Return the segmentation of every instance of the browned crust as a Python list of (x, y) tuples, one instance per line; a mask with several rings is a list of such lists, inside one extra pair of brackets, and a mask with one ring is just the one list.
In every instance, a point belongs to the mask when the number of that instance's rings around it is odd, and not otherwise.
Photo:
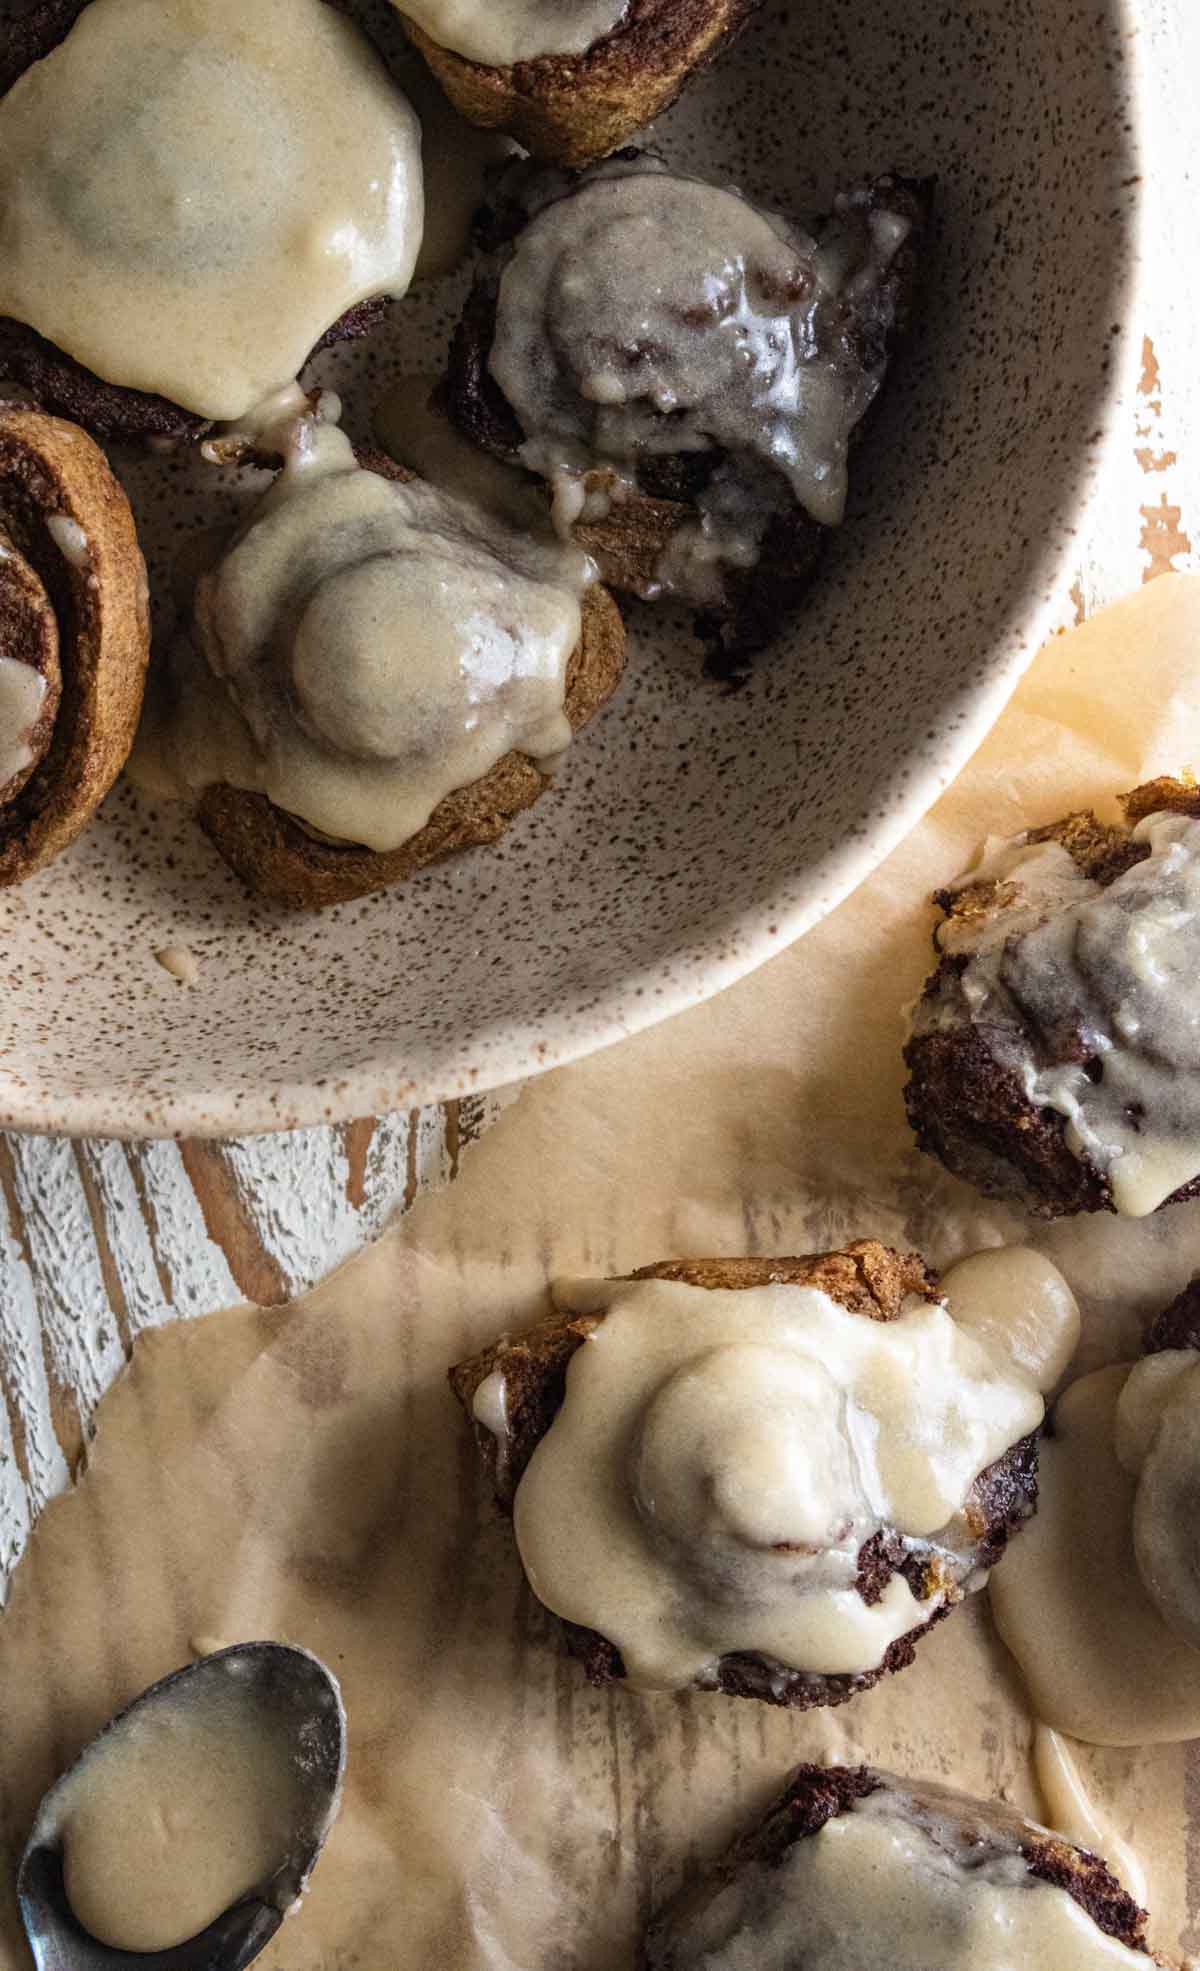
[[(979, 1857), (981, 1844), (1015, 1842), (1031, 1876), (1063, 1889), (1101, 1931), (1158, 1965), (1164, 1961), (1150, 1954), (1145, 1937), (1148, 1916), (1118, 1882), (1102, 1859), (1023, 1818), (1004, 1802), (979, 1800), (932, 1782), (905, 1780), (877, 1768), (802, 1765), (793, 1771), (782, 1794), (757, 1825), (737, 1838), (723, 1856), (653, 1920), (644, 1944), (643, 1971), (684, 1971), (697, 1960), (675, 1950), (677, 1928), (698, 1913), (740, 1872), (748, 1867), (777, 1868), (798, 1840), (810, 1838), (859, 1800), (882, 1791), (895, 1794), (899, 1811), (926, 1809), (959, 1838), (964, 1856)], [(804, 1934), (796, 1930), (796, 1965), (804, 1963)]]
[(22, 322), (0, 316), (0, 376), (24, 387), (40, 407), (77, 423), (104, 441), (136, 443), (155, 439), (171, 446), (202, 438), (212, 421), (188, 412), (161, 397), (106, 382)]
[[(696, 630), (707, 650), (706, 667), (711, 675), (732, 680), (745, 672), (747, 660), (777, 636), (781, 623), (798, 608), (817, 575), (832, 531), (796, 505), (772, 521), (753, 569), (728, 573), (721, 605), (696, 613)], [(447, 413), (463, 434), (485, 449), (513, 463), (525, 434), (488, 367), (495, 331), (500, 255), (524, 222), (500, 188), (496, 205), (484, 217), (480, 241), (492, 257), (477, 276), (452, 339), (443, 396)], [(696, 474), (707, 476), (721, 456), (717, 451), (680, 458), (646, 459), (638, 465), (638, 492), (613, 505), (605, 519), (577, 523), (573, 537), (595, 560), (603, 580), (615, 589), (641, 595), (652, 585), (665, 547), (678, 530), (695, 519)], [(917, 292), (921, 251), (933, 197), (933, 181), (908, 181), (889, 175), (876, 180), (871, 195), (906, 204), (911, 221), (910, 233), (893, 261), (889, 278), (894, 297), (894, 325), (889, 337), (889, 361), (908, 333)], [(603, 489), (611, 476), (603, 470), (587, 475), (587, 489)], [(872, 422), (870, 412), (850, 437), (855, 445)]]
[[(0, 96), (4, 95), (33, 62), (42, 58), (63, 40), (86, 4), (86, 0), (35, 0), (33, 5), (21, 6), (18, 1), (16, 8), (5, 7), (2, 33), (0, 37)], [(15, 13), (15, 18), (9, 18), (10, 11)]]
[[(41, 408), (77, 423), (104, 441), (180, 444), (196, 441), (212, 428), (211, 421), (155, 394), (114, 384), (102, 379), (22, 322), (0, 315), (0, 380), (14, 381), (30, 392)], [(51, 53), (68, 34), (88, 0), (42, 0), (11, 23), (5, 20), (0, 34), (0, 98), (32, 63)], [(365, 300), (350, 309), (319, 338), (307, 361), (327, 347), (368, 334), (391, 305), (386, 297)], [(342, 11), (345, 0), (329, 0)]]
[[(160, 396), (104, 381), (22, 323), (0, 316), (0, 377), (21, 384), (42, 408), (74, 421), (104, 441), (133, 443), (154, 440), (172, 447), (201, 440), (212, 428), (212, 420), (190, 412)], [(367, 335), (392, 304), (383, 298), (361, 302), (340, 318), (316, 344), (307, 361), (325, 348)]]
[[(111, 787), (130, 750), (140, 711), (149, 652), (148, 587), (129, 503), (99, 449), (79, 429), (41, 412), (0, 405), (0, 514), (10, 535), (45, 587), (57, 621), (62, 694), (52, 736), (33, 774), (0, 811), (0, 887), (17, 883), (45, 865), (81, 832)], [(56, 513), (74, 519), (87, 537), (87, 565), (77, 569), (66, 560), (46, 532), (45, 520)]]
[(508, 132), (536, 158), (577, 167), (607, 155), (666, 109), (696, 72), (713, 60), (746, 23), (761, 0), (632, 0), (618, 26), (581, 55), (545, 57), (507, 67), (478, 64), (440, 45), (406, 16), (405, 28), (456, 109), (472, 123)]
[[(567, 1367), (574, 1352), (604, 1318), (603, 1312), (579, 1313), (557, 1311), (521, 1335), (506, 1336), (449, 1371), (449, 1384), (470, 1421), (481, 1460), (502, 1511), (510, 1511), (521, 1476), (564, 1401)], [(937, 1281), (918, 1254), (897, 1251), (873, 1240), (860, 1240), (839, 1251), (793, 1257), (673, 1260), (637, 1269), (628, 1279), (664, 1278), (709, 1289), (745, 1289), (777, 1283), (815, 1287), (852, 1311), (883, 1321), (897, 1318), (909, 1294), (934, 1295)], [(876, 1670), (853, 1676), (814, 1676), (773, 1665), (751, 1655), (733, 1653), (721, 1658), (713, 1687), (728, 1695), (744, 1696), (799, 1710), (841, 1703), (912, 1662), (918, 1640), (951, 1610), (950, 1600), (928, 1623), (893, 1642)], [(1036, 1499), (1037, 1440), (1026, 1437), (977, 1480), (967, 1514), (977, 1534), (976, 1565), (995, 1565), (1012, 1533), (1028, 1518)], [(866, 1601), (876, 1600), (892, 1574), (903, 1571), (914, 1594), (923, 1599), (939, 1584), (921, 1562), (881, 1536), (861, 1556), (858, 1586)], [(599, 1633), (562, 1620), (564, 1638), (592, 1683), (599, 1686), (625, 1676), (619, 1651)], [(507, 1428), (504, 1446), (472, 1416), (478, 1386), (498, 1367), (503, 1367)]]
[(678, 1281), (710, 1289), (751, 1289), (774, 1284), (801, 1285), (823, 1292), (851, 1312), (884, 1322), (898, 1318), (907, 1297), (914, 1294), (929, 1296), (937, 1293), (937, 1280), (920, 1255), (887, 1247), (874, 1239), (857, 1240), (844, 1249), (801, 1256), (698, 1259), (662, 1261), (635, 1270), (629, 1278)]
[[(1067, 1148), (1065, 1118), (1030, 1103), (1016, 1075), (994, 1059), (985, 1030), (965, 1018), (910, 1038), (903, 1053), (910, 1077), (905, 1090), (906, 1109), (920, 1148), (988, 1195), (1015, 1198), (1032, 1214), (1049, 1218), (1078, 1213), (1115, 1210), (1105, 1174)], [(1131, 840), (1131, 829), (1149, 814), (1166, 810), (1200, 817), (1200, 787), (1188, 779), (1162, 778), (1143, 784), (1121, 799), (1126, 825), (1106, 824), (1085, 810), (1029, 832), (1031, 841), (1059, 840), (1090, 879), (1106, 885), (1147, 855), (1147, 847)], [(1005, 885), (986, 882), (960, 892), (943, 890), (933, 896), (946, 921), (963, 927), (986, 922), (1005, 909), (1013, 894)], [(923, 1002), (951, 1000), (966, 959), (953, 953), (939, 954), (938, 966), (925, 983)], [(1200, 1196), (1199, 1176), (1163, 1201), (1167, 1204)], [(933, 938), (939, 951), (940, 923)]]
[(1200, 1273), (1194, 1277), (1175, 1299), (1156, 1317), (1149, 1330), (1146, 1341), (1146, 1353), (1153, 1353), (1169, 1350), (1190, 1349), (1200, 1351)]
[[(695, 629), (707, 649), (706, 668), (711, 676), (730, 680), (744, 674), (747, 660), (777, 637), (782, 623), (796, 610), (818, 574), (832, 532), (798, 506), (770, 521), (758, 563), (752, 571), (730, 570), (725, 582), (725, 600), (720, 606), (696, 612)], [(696, 515), (692, 504), (641, 494), (612, 507), (604, 520), (578, 522), (573, 535), (614, 587), (640, 595), (651, 582), (668, 541)]]
[(1200, 816), (1200, 786), (1191, 774), (1178, 777), (1162, 776), (1142, 784), (1120, 799), (1127, 826), (1132, 828), (1152, 814), (1167, 811), (1194, 817)]
[(1063, 1121), (1054, 1113), (1033, 1106), (1016, 1075), (994, 1059), (985, 1030), (964, 1023), (910, 1038), (903, 1055), (910, 1074), (905, 1090), (906, 1110), (920, 1149), (938, 1158), (949, 1170), (989, 1196), (1014, 1198), (1036, 1217), (1052, 1217), (1113, 1209), (1107, 1180), (1090, 1163), (1075, 1157), (1067, 1145)]
[[(446, 796), (417, 835), (394, 851), (382, 852), (320, 840), (264, 796), (222, 784), (205, 789), (198, 802), (197, 819), (223, 857), (251, 890), (295, 910), (315, 910), (381, 890), (456, 851), (496, 841), (519, 812), (531, 806), (552, 783), (531, 758), (515, 751), (507, 754), (479, 780)], [(601, 709), (618, 685), (624, 668), (625, 632), (619, 609), (605, 589), (595, 586), (583, 598), (580, 640), (567, 665), (565, 711), (574, 732), (579, 730)], [(357, 455), (362, 466), (402, 483), (415, 475), (382, 454), (359, 447)]]

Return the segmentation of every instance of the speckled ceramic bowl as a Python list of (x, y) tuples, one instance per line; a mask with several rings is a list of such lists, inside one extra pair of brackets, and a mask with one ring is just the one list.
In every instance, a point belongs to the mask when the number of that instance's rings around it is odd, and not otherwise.
[[(1126, 0), (972, 0), (971, 7), (927, 7), (918, 0), (767, 0), (756, 24), (653, 133), (665, 154), (788, 210), (819, 209), (838, 182), (890, 168), (939, 176), (939, 213), (919, 338), (895, 376), (878, 423), (856, 459), (849, 518), (809, 605), (741, 692), (727, 696), (705, 681), (684, 624), (640, 607), (632, 612), (628, 676), (616, 699), (575, 745), (560, 784), (495, 847), (473, 852), (388, 893), (317, 917), (289, 918), (250, 899), (183, 813), (118, 790), (91, 831), (46, 874), (0, 899), (0, 1120), (38, 1129), (136, 1135), (253, 1131), (408, 1106), (511, 1081), (601, 1046), (716, 992), (808, 929), (884, 856), (966, 760), (993, 721), (1047, 629), (1112, 418), (1129, 336), (1138, 172)], [(345, 394), (349, 427), (362, 436), (392, 373), (436, 366), (466, 283), (460, 275), (414, 291), (369, 345), (323, 358), (321, 376)], [(247, 495), (227, 474), (144, 461), (122, 467), (135, 499), (157, 580), (182, 527), (210, 524)], [(154, 954), (183, 946), (195, 957), (196, 983), (181, 985)]]

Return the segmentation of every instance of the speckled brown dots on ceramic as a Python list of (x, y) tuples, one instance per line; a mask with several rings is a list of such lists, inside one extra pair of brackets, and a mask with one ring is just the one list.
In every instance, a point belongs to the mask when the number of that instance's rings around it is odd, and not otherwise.
[[(0, 901), (0, 1121), (93, 1133), (230, 1133), (387, 1110), (508, 1082), (599, 1046), (712, 994), (813, 924), (883, 857), (961, 766), (995, 718), (1051, 619), (1125, 366), (1137, 192), (1126, 0), (980, 0), (959, 9), (859, 0), (827, 6), (767, 3), (754, 26), (653, 131), (664, 154), (791, 212), (822, 209), (836, 185), (890, 168), (938, 175), (940, 197), (920, 326), (854, 464), (849, 517), (806, 608), (741, 691), (726, 695), (702, 679), (695, 646), (677, 617), (634, 607), (626, 682), (573, 748), (557, 787), (495, 846), (466, 855), (391, 892), (314, 917), (289, 918), (249, 898), (183, 813), (118, 791), (91, 832), (43, 877)], [(344, 394), (351, 433), (366, 437), (372, 408), (396, 371), (438, 368), (466, 286), (462, 274), (414, 290), (370, 340), (322, 355), (313, 375)], [(180, 537), (233, 511), (248, 497), (248, 477), (149, 458), (121, 465), (143, 525), (158, 592)], [(165, 946), (186, 946), (198, 962), (197, 985), (183, 993), (154, 957)], [(376, 25), (396, 31), (379, 0), (361, 0)]]

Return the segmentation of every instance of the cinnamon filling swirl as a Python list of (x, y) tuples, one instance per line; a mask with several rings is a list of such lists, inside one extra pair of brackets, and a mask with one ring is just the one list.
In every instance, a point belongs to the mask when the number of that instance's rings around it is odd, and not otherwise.
[(5, 531), (0, 527), (0, 808), (13, 801), (31, 776), (49, 746), (61, 692), (58, 630), (53, 608), (42, 581)]

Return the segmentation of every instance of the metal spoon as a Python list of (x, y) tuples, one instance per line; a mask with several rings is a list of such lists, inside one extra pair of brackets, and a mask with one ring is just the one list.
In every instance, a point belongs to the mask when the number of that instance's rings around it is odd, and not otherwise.
[[(345, 1759), (345, 1715), (336, 1678), (312, 1655), (302, 1649), (271, 1642), (251, 1642), (213, 1653), (157, 1682), (116, 1715), (44, 1797), (19, 1868), (17, 1890), (24, 1924), (38, 1971), (200, 1971), (242, 1971), (265, 1947), (302, 1891), (320, 1853), (339, 1806)], [(178, 1698), (189, 1703), (203, 1702), (206, 1679), (227, 1678), (231, 1667), (245, 1689), (248, 1682), (288, 1753), (303, 1749), (295, 1767), (301, 1776), (302, 1792), (296, 1822), (285, 1837), (280, 1862), (263, 1883), (194, 1938), (165, 1950), (130, 1953), (98, 1941), (79, 1925), (67, 1901), (64, 1882), (63, 1824), (69, 1809), (72, 1784), (100, 1745), (109, 1743), (145, 1705)]]

